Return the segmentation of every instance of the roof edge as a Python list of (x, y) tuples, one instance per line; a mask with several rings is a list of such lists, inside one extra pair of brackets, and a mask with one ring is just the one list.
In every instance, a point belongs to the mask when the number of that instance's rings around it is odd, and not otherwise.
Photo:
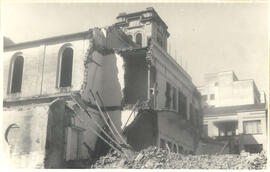
[(4, 52), (14, 48), (18, 48), (24, 46), (29, 46), (37, 44), (37, 45), (44, 44), (48, 42), (52, 42), (57, 40), (66, 39), (70, 39), (78, 37), (83, 37), (91, 33), (92, 33), (93, 29), (89, 29), (88, 31), (79, 32), (75, 33), (61, 35), (59, 36), (55, 36), (42, 39), (35, 40), (23, 42), (12, 44), (14, 45), (4, 46)]

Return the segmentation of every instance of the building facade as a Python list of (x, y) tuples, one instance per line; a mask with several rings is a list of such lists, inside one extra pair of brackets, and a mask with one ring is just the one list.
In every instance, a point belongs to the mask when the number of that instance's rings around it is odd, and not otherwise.
[[(120, 134), (112, 139), (118, 141), (123, 137), (136, 151), (151, 145), (157, 145), (165, 148), (167, 144), (171, 151), (185, 153), (194, 153), (197, 147), (200, 133), (200, 128), (202, 119), (200, 94), (187, 73), (167, 52), (167, 39), (169, 35), (166, 25), (153, 8), (149, 8), (139, 12), (118, 15), (116, 24), (102, 28), (94, 28), (87, 31), (5, 46), (3, 62), (4, 72), (3, 82), (4, 94), (4, 133), (5, 138), (4, 145), (5, 153), (17, 167), (48, 168), (60, 168), (67, 167), (69, 161), (85, 160), (93, 158), (101, 149), (100, 135), (107, 133), (101, 128), (111, 126), (106, 121), (110, 119)], [(110, 115), (104, 120), (104, 114)]]
[(231, 153), (238, 153), (243, 150), (253, 153), (263, 151), (261, 150), (266, 150), (267, 146), (267, 106), (264, 93), (259, 91), (254, 81), (252, 80), (238, 80), (234, 72), (230, 71), (228, 72), (222, 72), (214, 74), (209, 74), (205, 76), (206, 85), (198, 88), (201, 93), (204, 109), (204, 121), (203, 119), (204, 127), (204, 137), (210, 137), (223, 142), (227, 143)]

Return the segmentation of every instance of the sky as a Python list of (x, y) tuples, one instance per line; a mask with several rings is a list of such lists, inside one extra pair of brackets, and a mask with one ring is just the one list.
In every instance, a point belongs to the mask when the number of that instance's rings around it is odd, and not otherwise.
[(237, 75), (239, 80), (254, 79), (259, 90), (265, 91), (268, 96), (268, 51), (268, 5), (264, 3), (160, 3), (132, 3), (50, 3), (24, 3), (20, 4), (16, 3), (2, 4), (2, 28), (3, 35), (8, 37), (16, 43), (76, 32), (85, 31), (91, 28), (108, 26), (116, 22), (115, 17), (121, 12), (133, 12), (143, 10), (149, 7), (153, 7), (167, 25), (170, 36), (168, 40), (170, 53), (183, 67), (191, 75), (193, 83), (197, 86), (204, 86), (204, 75), (208, 73), (214, 73), (222, 71), (229, 71), (233, 70)]

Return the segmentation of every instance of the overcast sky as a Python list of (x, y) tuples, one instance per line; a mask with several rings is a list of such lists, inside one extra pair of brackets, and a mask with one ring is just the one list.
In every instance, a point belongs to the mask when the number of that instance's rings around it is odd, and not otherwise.
[(240, 80), (245, 79), (254, 79), (259, 89), (265, 91), (268, 95), (268, 22), (268, 16), (267, 5), (263, 3), (176, 3), (151, 4), (147, 3), (135, 4), (126, 3), (116, 4), (71, 3), (61, 4), (52, 3), (34, 4), (26, 3), (28, 4), (8, 4), (3, 6), (3, 16), (2, 27), (4, 35), (8, 37), (17, 43), (32, 40), (76, 32), (85, 31), (90, 28), (107, 26), (113, 24), (117, 15), (121, 12), (132, 12), (145, 9), (147, 7), (154, 7), (155, 9), (168, 26), (168, 30), (170, 34), (169, 43), (171, 46), (171, 54), (174, 58), (176, 52), (178, 62), (183, 64), (183, 66), (191, 76), (195, 85), (200, 86), (204, 84), (204, 74), (233, 70)]

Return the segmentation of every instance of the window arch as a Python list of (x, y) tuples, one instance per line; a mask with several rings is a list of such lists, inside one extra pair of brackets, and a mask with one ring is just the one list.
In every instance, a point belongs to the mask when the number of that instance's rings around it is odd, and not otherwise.
[(141, 46), (140, 47), (142, 46), (142, 34), (141, 33), (137, 33), (136, 36), (136, 43)]
[(127, 35), (128, 39), (132, 41), (133, 39), (132, 35)]
[(23, 71), (24, 59), (22, 55), (20, 54), (13, 57), (15, 58), (12, 59), (11, 76), (10, 93), (17, 93), (21, 92), (22, 81)]
[(73, 59), (73, 48), (69, 46), (64, 46), (60, 51), (60, 61), (59, 80), (59, 87), (71, 87), (72, 77)]

